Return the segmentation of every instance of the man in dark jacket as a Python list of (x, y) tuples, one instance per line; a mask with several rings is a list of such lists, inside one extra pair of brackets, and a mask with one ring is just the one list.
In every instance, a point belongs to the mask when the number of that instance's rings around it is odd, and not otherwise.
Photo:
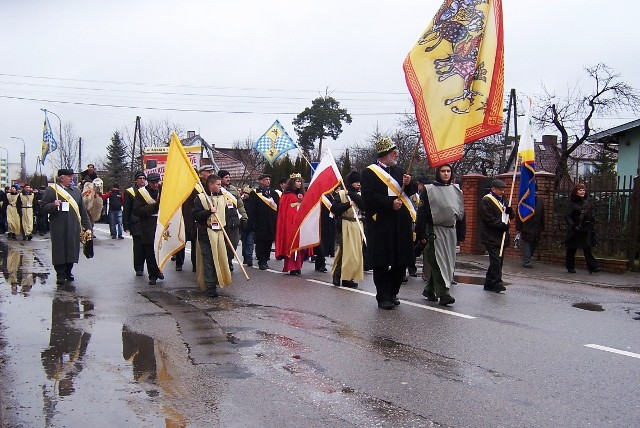
[(248, 216), (247, 229), (255, 232), (255, 251), (258, 264), (260, 270), (265, 270), (269, 268), (267, 263), (270, 257), (271, 249), (275, 236), (276, 231), (277, 209), (279, 198), (276, 192), (270, 188), (271, 176), (268, 174), (263, 174), (258, 177), (260, 185), (255, 191), (251, 192), (246, 202), (245, 207)]
[(161, 194), (160, 183), (161, 176), (157, 173), (150, 173), (147, 177), (148, 184), (144, 187), (137, 189), (134, 201), (133, 213), (140, 218), (141, 234), (141, 242), (145, 260), (147, 264), (147, 269), (149, 276), (149, 285), (155, 285), (158, 279), (164, 279), (164, 275), (160, 271), (156, 261), (154, 250), (155, 235)]
[(399, 155), (396, 145), (388, 137), (383, 137), (374, 144), (379, 158), (376, 163), (368, 166), (361, 174), (362, 196), (364, 202), (367, 225), (366, 229), (369, 261), (373, 271), (374, 282), (376, 286), (378, 307), (384, 309), (392, 309), (401, 303), (397, 297), (407, 266), (414, 257), (413, 233), (412, 228), (415, 217), (415, 211), (409, 197), (417, 191), (417, 184), (411, 181), (411, 176), (403, 173), (402, 169), (396, 165)]
[(133, 186), (127, 189), (124, 194), (125, 196), (123, 211), (123, 227), (125, 231), (130, 233), (133, 243), (133, 266), (137, 276), (143, 276), (145, 258), (142, 246), (141, 229), (139, 217), (133, 213), (135, 195), (138, 189), (144, 187), (146, 183), (146, 175), (141, 171), (135, 172), (135, 182)]
[(8, 231), (7, 220), (7, 214), (6, 214), (8, 203), (8, 199), (6, 195), (6, 192), (0, 189), (0, 234), (4, 234)]
[(514, 214), (512, 209), (508, 204), (508, 200), (504, 196), (506, 185), (503, 181), (495, 179), (491, 184), (490, 193), (484, 196), (480, 204), (479, 213), (482, 228), (481, 237), (481, 241), (485, 246), (487, 252), (488, 252), (490, 265), (486, 274), (484, 290), (498, 293), (506, 290), (502, 281), (502, 269), (504, 252), (500, 254), (501, 247), (504, 240), (504, 249), (509, 245), (509, 220), (513, 218)]
[(544, 204), (541, 198), (536, 195), (535, 198), (534, 214), (524, 221), (521, 220), (519, 214), (516, 218), (516, 230), (520, 236), (520, 238), (523, 242), (522, 251), (522, 265), (526, 268), (532, 268), (531, 258), (537, 247), (541, 239), (542, 233), (544, 229), (544, 224), (545, 220), (544, 213)]
[(124, 239), (123, 234), (123, 213), (124, 195), (121, 193), (119, 185), (115, 183), (110, 191), (101, 195), (103, 200), (108, 202), (108, 218), (110, 229), (112, 239)]

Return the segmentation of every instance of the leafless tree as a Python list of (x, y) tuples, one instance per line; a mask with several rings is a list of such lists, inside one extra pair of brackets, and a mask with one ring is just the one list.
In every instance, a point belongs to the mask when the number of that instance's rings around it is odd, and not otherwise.
[(574, 87), (568, 89), (566, 96), (562, 98), (544, 89), (544, 93), (536, 103), (533, 118), (537, 126), (542, 129), (551, 127), (557, 129), (560, 135), (560, 160), (555, 171), (555, 189), (559, 187), (561, 181), (568, 173), (568, 160), (570, 155), (582, 144), (589, 139), (590, 135), (595, 131), (593, 123), (594, 117), (610, 117), (617, 114), (631, 111), (637, 113), (640, 106), (640, 96), (635, 88), (620, 80), (620, 75), (603, 63), (585, 69), (592, 87), (588, 90), (583, 89), (579, 81)]
[(57, 150), (51, 153), (46, 157), (51, 160), (54, 169), (67, 168), (72, 169), (77, 165), (78, 159), (78, 154), (79, 140), (72, 122), (68, 121), (68, 122), (63, 123), (62, 136), (58, 143)]
[(250, 136), (242, 140), (233, 141), (232, 148), (242, 150), (237, 152), (239, 159), (244, 165), (244, 170), (239, 180), (239, 184), (248, 184), (252, 181), (251, 177), (255, 175), (256, 172), (263, 171), (266, 164), (265, 158), (259, 153), (253, 149), (254, 141)]

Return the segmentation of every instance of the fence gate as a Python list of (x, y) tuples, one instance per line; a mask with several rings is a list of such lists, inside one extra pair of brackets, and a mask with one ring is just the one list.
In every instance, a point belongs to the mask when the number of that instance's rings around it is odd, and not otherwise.
[(634, 178), (629, 220), (630, 221), (628, 250), (629, 270), (640, 270), (640, 176)]

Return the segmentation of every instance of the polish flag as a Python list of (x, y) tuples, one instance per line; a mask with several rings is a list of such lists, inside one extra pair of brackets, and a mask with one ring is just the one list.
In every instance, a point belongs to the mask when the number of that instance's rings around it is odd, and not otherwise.
[(313, 175), (308, 189), (303, 198), (300, 206), (292, 225), (293, 232), (291, 235), (290, 255), (301, 249), (314, 247), (320, 244), (321, 229), (320, 231), (322, 200), (323, 196), (332, 192), (342, 182), (342, 178), (331, 152), (327, 150), (321, 160)]

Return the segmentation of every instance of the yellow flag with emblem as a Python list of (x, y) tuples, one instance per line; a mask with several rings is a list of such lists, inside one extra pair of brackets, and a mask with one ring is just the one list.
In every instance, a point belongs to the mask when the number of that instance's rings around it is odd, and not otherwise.
[(435, 167), (458, 160), (463, 156), (463, 145), (501, 131), (504, 81), (504, 50), (501, 0), (483, 0), (457, 1), (445, 0), (433, 19), (405, 59), (403, 67), (408, 88), (414, 102), (416, 116), (421, 136), (431, 167)]
[(165, 169), (162, 187), (154, 245), (156, 260), (160, 269), (178, 251), (185, 247), (186, 241), (184, 225), (182, 214), (182, 204), (191, 196), (192, 192), (200, 180), (184, 150), (175, 131), (171, 138)]

